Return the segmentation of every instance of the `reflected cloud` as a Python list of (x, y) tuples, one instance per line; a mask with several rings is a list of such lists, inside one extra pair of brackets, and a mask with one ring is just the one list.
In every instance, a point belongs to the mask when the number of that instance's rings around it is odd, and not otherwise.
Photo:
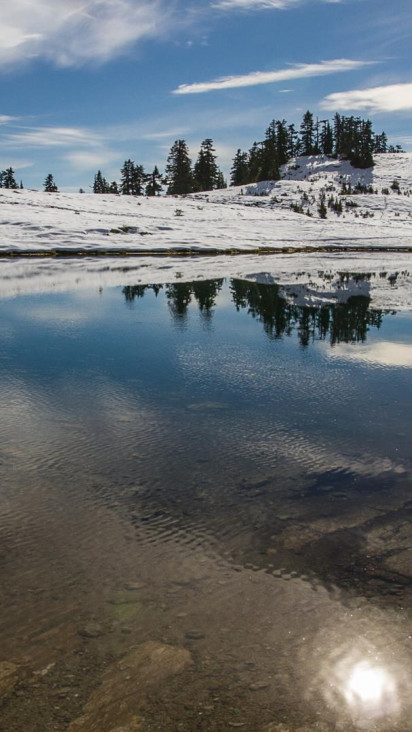
[(370, 343), (363, 345), (356, 344), (356, 348), (349, 344), (339, 344), (334, 347), (325, 351), (330, 358), (338, 358), (346, 360), (365, 362), (379, 366), (388, 367), (395, 367), (412, 368), (412, 344), (399, 343), (387, 341), (377, 343)]

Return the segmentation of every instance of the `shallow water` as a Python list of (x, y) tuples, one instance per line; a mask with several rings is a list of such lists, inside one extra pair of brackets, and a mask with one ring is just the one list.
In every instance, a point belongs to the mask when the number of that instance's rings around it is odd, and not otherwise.
[[(410, 448), (412, 313), (375, 308), (365, 293), (321, 308), (298, 304), (301, 293), (282, 293), (277, 286), (221, 278), (204, 282), (118, 287), (9, 297), (1, 301), (0, 406), (0, 546), (2, 606), (0, 622), (0, 688), (3, 692), (0, 729), (9, 732), (61, 730), (226, 730), (237, 727), (249, 730), (410, 730), (411, 466)], [(166, 661), (125, 673), (122, 658), (154, 641), (160, 654), (187, 651), (187, 662), (165, 671)]]

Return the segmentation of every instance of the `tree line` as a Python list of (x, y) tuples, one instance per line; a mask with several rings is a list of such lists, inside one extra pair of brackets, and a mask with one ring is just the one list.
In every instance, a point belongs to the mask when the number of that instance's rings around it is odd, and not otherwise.
[(237, 150), (231, 171), (230, 184), (236, 186), (266, 180), (280, 180), (280, 167), (296, 156), (308, 156), (322, 154), (343, 160), (347, 160), (356, 168), (366, 168), (374, 166), (373, 153), (402, 152), (401, 146), (388, 145), (387, 133), (374, 134), (371, 120), (364, 120), (358, 117), (336, 114), (332, 122), (327, 119), (319, 120), (308, 110), (304, 115), (298, 132), (294, 124), (288, 124), (286, 120), (272, 120), (265, 132), (264, 139), (259, 142), (255, 141), (248, 151)]
[[(309, 156), (320, 154), (350, 161), (355, 168), (367, 168), (374, 165), (374, 153), (402, 152), (401, 146), (389, 145), (385, 132), (374, 134), (371, 120), (364, 120), (359, 117), (336, 114), (331, 122), (327, 119), (318, 120), (309, 110), (304, 115), (298, 130), (284, 119), (271, 121), (261, 142), (255, 141), (248, 151), (238, 149), (233, 160), (230, 176), (230, 185), (237, 186), (260, 181), (280, 179), (280, 167), (295, 157), (301, 155)], [(226, 188), (228, 184), (217, 164), (216, 152), (211, 138), (206, 138), (201, 144), (196, 161), (192, 163), (186, 141), (182, 139), (176, 140), (171, 148), (163, 175), (156, 164), (151, 172), (146, 172), (143, 166), (130, 159), (125, 161), (120, 171), (120, 182), (107, 180), (99, 169), (94, 178), (92, 189), (95, 194), (116, 194), (138, 196), (159, 196), (165, 188), (168, 195), (182, 195), (190, 193)], [(0, 173), (0, 188), (18, 188), (12, 167)], [(50, 193), (59, 191), (51, 173), (46, 176), (43, 186), (45, 191)]]

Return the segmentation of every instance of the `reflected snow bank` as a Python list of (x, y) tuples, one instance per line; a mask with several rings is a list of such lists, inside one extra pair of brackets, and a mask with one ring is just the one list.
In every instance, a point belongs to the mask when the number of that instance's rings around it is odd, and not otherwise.
[(53, 259), (30, 260), (16, 259), (0, 261), (0, 297), (13, 297), (17, 295), (120, 286), (233, 277), (262, 283), (280, 285), (283, 298), (301, 307), (346, 302), (352, 296), (368, 296), (373, 307), (391, 310), (412, 310), (412, 255), (407, 253), (390, 254), (385, 253), (341, 255), (322, 253), (296, 255), (256, 255), (201, 257), (174, 256), (170, 257), (142, 256), (137, 257)]

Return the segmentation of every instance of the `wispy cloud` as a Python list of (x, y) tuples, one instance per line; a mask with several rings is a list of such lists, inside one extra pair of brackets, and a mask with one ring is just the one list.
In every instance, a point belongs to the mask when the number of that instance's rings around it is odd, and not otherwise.
[(220, 0), (212, 4), (213, 7), (226, 10), (235, 9), (255, 10), (262, 9), (282, 9), (295, 6), (302, 3), (303, 0)]
[(252, 72), (245, 75), (221, 77), (213, 81), (188, 84), (183, 84), (173, 91), (174, 94), (191, 94), (202, 93), (217, 90), (253, 86), (270, 83), (288, 81), (292, 79), (296, 79), (320, 76), (341, 72), (346, 72), (358, 69), (371, 64), (375, 62), (369, 62), (346, 59), (336, 59), (313, 64), (295, 64), (291, 68), (272, 71), (263, 71)]
[(71, 152), (63, 156), (64, 160), (67, 160), (73, 168), (81, 170), (86, 170), (101, 167), (105, 165), (113, 163), (119, 160), (119, 154), (108, 150), (102, 150), (97, 152), (79, 151)]
[[(231, 9), (248, 10), (275, 9), (281, 10), (295, 7), (309, 0), (219, 0), (211, 5), (213, 7), (224, 10), (233, 10)], [(317, 1), (336, 4), (342, 0), (310, 0), (315, 2)]]
[(324, 110), (345, 111), (367, 110), (371, 112), (394, 112), (412, 110), (412, 83), (402, 83), (393, 85), (381, 86), (359, 90), (352, 90), (344, 92), (339, 92), (330, 94), (322, 101), (321, 106)]
[(17, 120), (19, 118), (7, 115), (0, 115), (0, 125), (8, 124), (9, 123)]
[(168, 26), (172, 16), (174, 4), (163, 0), (12, 0), (12, 2), (3, 2), (1, 7), (0, 42), (0, 65), (41, 57), (49, 59), (61, 66), (74, 66), (89, 62), (103, 62), (123, 52), (132, 44), (140, 40), (162, 35)]
[(12, 147), (28, 146), (33, 147), (64, 147), (78, 145), (95, 146), (101, 144), (101, 139), (96, 132), (78, 128), (62, 127), (39, 127), (35, 128), (21, 128), (21, 131), (17, 131), (9, 134), (3, 135), (2, 140)]

